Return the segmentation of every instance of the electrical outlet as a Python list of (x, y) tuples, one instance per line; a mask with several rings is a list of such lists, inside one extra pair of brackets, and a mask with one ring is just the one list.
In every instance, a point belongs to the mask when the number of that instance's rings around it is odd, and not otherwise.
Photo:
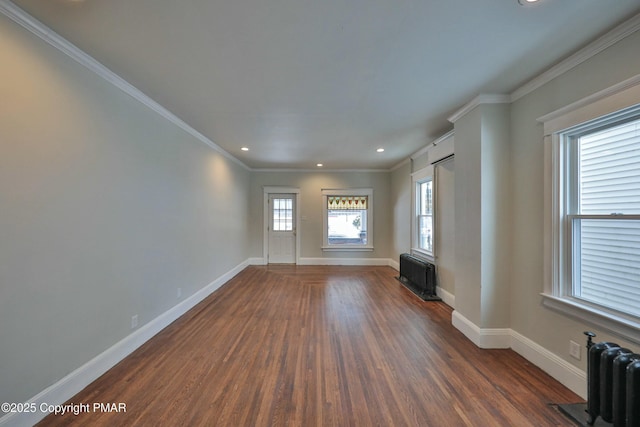
[(138, 325), (138, 315), (133, 315), (131, 319), (131, 329), (135, 329)]
[(581, 358), (581, 345), (573, 341), (570, 341), (569, 346), (569, 355), (578, 360), (582, 359)]
[(181, 288), (177, 288), (177, 297), (178, 299), (181, 298), (182, 294), (182, 292)]

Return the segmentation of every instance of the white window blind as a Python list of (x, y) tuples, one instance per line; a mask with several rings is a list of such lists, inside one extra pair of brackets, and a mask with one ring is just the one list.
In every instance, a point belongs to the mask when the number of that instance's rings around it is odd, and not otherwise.
[(579, 137), (580, 153), (580, 214), (607, 214), (615, 213), (636, 214), (640, 213), (640, 120), (595, 133)]
[(605, 307), (636, 316), (640, 316), (640, 221), (637, 216), (640, 212), (640, 119), (603, 130), (582, 135), (577, 138), (578, 150), (578, 212), (570, 217), (573, 223), (574, 249), (573, 263), (574, 267), (574, 296)]

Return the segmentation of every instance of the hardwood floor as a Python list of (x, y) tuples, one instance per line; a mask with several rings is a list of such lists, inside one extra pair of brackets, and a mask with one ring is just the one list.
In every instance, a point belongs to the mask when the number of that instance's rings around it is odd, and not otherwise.
[[(40, 423), (44, 426), (75, 425), (110, 426), (116, 425), (253, 426), (568, 426), (574, 425), (549, 404), (579, 402), (580, 398), (511, 350), (479, 350), (451, 325), (451, 310), (446, 304), (421, 301), (395, 281), (396, 271), (388, 267), (285, 266), (251, 266), (244, 271), (70, 400), (74, 403), (90, 403), (91, 411), (77, 415), (49, 416)], [(125, 402), (126, 413), (93, 412), (93, 403)]]

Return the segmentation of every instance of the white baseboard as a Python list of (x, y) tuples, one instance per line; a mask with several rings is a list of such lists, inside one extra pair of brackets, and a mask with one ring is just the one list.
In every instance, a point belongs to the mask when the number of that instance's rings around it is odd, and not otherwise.
[(547, 373), (582, 398), (586, 399), (587, 384), (586, 373), (535, 342), (511, 329), (492, 329), (480, 328), (455, 310), (452, 315), (452, 324), (480, 348), (510, 348)]
[(511, 330), (511, 348), (516, 352), (546, 372), (572, 391), (584, 399), (587, 399), (587, 378), (586, 373), (538, 344), (515, 331)]
[[(216, 290), (249, 265), (263, 265), (262, 258), (250, 258), (224, 274), (202, 289), (148, 323), (68, 375), (30, 399), (27, 403), (34, 403), (39, 410), (33, 413), (10, 413), (0, 418), (0, 427), (9, 426), (16, 427), (33, 425), (49, 414), (39, 411), (42, 404), (59, 405), (64, 403), (104, 373)], [(457, 311), (452, 312), (452, 324), (480, 348), (510, 348), (546, 372), (582, 398), (586, 398), (586, 373), (528, 338), (508, 328), (480, 328)], [(391, 259), (341, 259), (305, 258), (300, 260), (300, 265), (380, 265), (393, 266)], [(438, 287), (438, 294), (448, 305), (455, 307), (455, 296)]]
[(485, 349), (506, 348), (510, 348), (510, 329), (506, 328), (481, 328), (476, 325), (465, 317), (458, 311), (454, 310), (452, 314), (452, 324), (459, 330), (477, 346)]
[(0, 419), (0, 426), (18, 427), (23, 426), (32, 426), (49, 414), (41, 411), (41, 405), (60, 405), (67, 401), (158, 333), (224, 284), (249, 265), (248, 261), (244, 261), (197, 292), (129, 335), (108, 349), (30, 399), (27, 404), (35, 403), (37, 411), (32, 413), (9, 413)]
[(333, 265), (356, 266), (391, 266), (392, 260), (385, 258), (309, 258), (305, 257), (298, 260), (298, 265)]
[(441, 299), (442, 297), (443, 302), (449, 306), (455, 309), (455, 295), (452, 294), (442, 288), (438, 286), (436, 286), (436, 293)]
[[(372, 258), (320, 258), (302, 257), (298, 259), (297, 265), (336, 265), (359, 266), (389, 266), (399, 271), (399, 263), (390, 259)], [(253, 257), (248, 259), (248, 265), (266, 265), (268, 264), (263, 257)]]

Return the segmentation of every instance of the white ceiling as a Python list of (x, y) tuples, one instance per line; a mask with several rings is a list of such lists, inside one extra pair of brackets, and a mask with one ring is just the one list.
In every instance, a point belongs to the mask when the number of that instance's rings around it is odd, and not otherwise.
[[(70, 0), (14, 0), (16, 4), (142, 91), (251, 168), (314, 168), (319, 161), (328, 169), (389, 169), (452, 127), (446, 118), (480, 93), (509, 93), (640, 10), (639, 0), (542, 0), (534, 6), (521, 6), (514, 0)], [(385, 153), (375, 153), (378, 147), (385, 147)], [(250, 147), (248, 152), (239, 151), (242, 146)]]

